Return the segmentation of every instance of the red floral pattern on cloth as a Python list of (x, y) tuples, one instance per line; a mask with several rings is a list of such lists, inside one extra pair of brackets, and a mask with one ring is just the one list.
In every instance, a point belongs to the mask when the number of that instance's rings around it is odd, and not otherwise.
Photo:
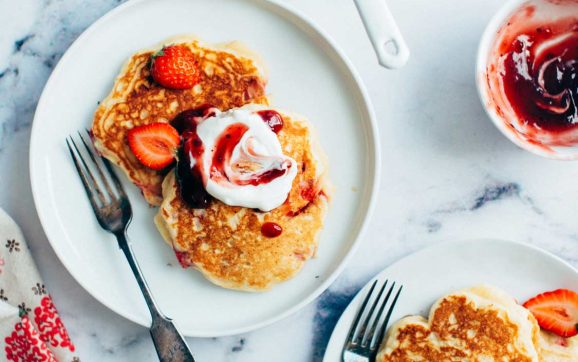
[(46, 288), (35, 264), (25, 239), (18, 225), (0, 208), (0, 362), (81, 362), (76, 355), (75, 348)]
[(7, 360), (15, 362), (58, 362), (55, 358), (52, 352), (45, 343), (41, 339), (41, 337), (32, 325), (27, 315), (23, 315), (22, 320), (15, 324), (13, 332), (9, 336), (5, 338), (6, 345), (5, 350)]
[(34, 320), (38, 328), (40, 335), (40, 339), (45, 342), (50, 344), (53, 347), (59, 347), (68, 348), (71, 352), (75, 352), (75, 347), (70, 339), (66, 329), (59, 316), (50, 296), (44, 296), (41, 301), (41, 305), (34, 309)]

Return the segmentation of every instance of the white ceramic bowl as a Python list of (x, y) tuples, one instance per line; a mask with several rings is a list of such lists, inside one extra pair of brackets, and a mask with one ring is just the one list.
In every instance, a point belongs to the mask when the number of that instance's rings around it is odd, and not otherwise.
[(560, 160), (578, 160), (578, 137), (573, 137), (574, 142), (563, 145), (545, 142), (539, 143), (528, 139), (516, 126), (520, 121), (511, 119), (515, 116), (502, 112), (501, 116), (497, 110), (495, 97), (490, 90), (487, 78), (488, 66), (492, 62), (494, 45), (507, 21), (524, 6), (531, 4), (536, 6), (534, 17), (550, 21), (562, 16), (566, 17), (570, 14), (575, 14), (578, 19), (578, 1), (570, 0), (510, 0), (504, 4), (500, 10), (495, 14), (487, 26), (481, 39), (477, 54), (476, 77), (477, 89), (483, 105), (490, 118), (496, 126), (507, 138), (520, 147), (537, 155)]

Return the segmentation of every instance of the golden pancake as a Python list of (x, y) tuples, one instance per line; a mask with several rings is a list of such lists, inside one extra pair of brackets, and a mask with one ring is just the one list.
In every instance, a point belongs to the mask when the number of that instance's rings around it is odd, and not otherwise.
[(238, 43), (210, 46), (203, 44), (199, 40), (182, 38), (163, 42), (163, 45), (176, 44), (184, 44), (190, 48), (197, 60), (201, 76), (199, 84), (188, 90), (174, 90), (165, 88), (154, 83), (150, 76), (150, 56), (160, 48), (141, 51), (130, 58), (116, 79), (111, 93), (100, 104), (95, 114), (92, 128), (93, 140), (96, 148), (107, 158), (124, 170), (131, 181), (139, 187), (147, 201), (153, 205), (160, 205), (162, 198), (162, 191), (161, 187), (166, 171), (156, 171), (143, 166), (132, 153), (126, 140), (127, 131), (136, 126), (158, 122), (169, 122), (180, 112), (208, 104), (223, 110), (241, 106), (247, 103), (268, 103), (265, 93), (266, 77), (256, 56), (247, 51)]
[[(277, 135), (285, 155), (297, 161), (298, 171), (286, 202), (268, 213), (252, 209), (227, 205), (214, 199), (207, 209), (193, 209), (182, 200), (174, 172), (169, 173), (163, 183), (163, 202), (155, 220), (161, 234), (174, 249), (180, 262), (185, 266), (192, 266), (202, 272), (207, 279), (222, 287), (248, 291), (262, 291), (295, 275), (316, 252), (318, 235), (322, 227), (328, 203), (325, 179), (325, 166), (311, 133), (311, 129), (307, 122), (279, 111), (283, 115), (284, 127)], [(281, 235), (273, 238), (265, 237), (260, 228), (266, 222), (275, 222), (283, 228)]]
[(484, 362), (489, 361), (534, 362), (541, 361), (540, 355), (539, 338), (540, 329), (534, 317), (528, 310), (516, 303), (514, 299), (498, 289), (490, 286), (481, 286), (463, 290), (444, 296), (433, 305), (430, 311), (429, 320), (419, 316), (412, 316), (403, 318), (392, 326), (384, 340), (377, 358), (378, 362), (425, 361), (461, 361)]

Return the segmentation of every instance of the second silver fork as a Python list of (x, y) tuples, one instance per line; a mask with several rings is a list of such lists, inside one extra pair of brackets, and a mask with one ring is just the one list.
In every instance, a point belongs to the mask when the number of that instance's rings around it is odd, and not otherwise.
[[(384, 335), (390, 318), (402, 290), (403, 286), (399, 286), (398, 290), (390, 304), (383, 321), (382, 320), (382, 315), (390, 299), (395, 288), (396, 282), (392, 283), (383, 299), (382, 296), (388, 285), (388, 280), (385, 281), (374, 298), (374, 293), (378, 280), (375, 280), (367, 294), (356, 316), (353, 324), (350, 329), (346, 342), (343, 349), (342, 358), (343, 362), (374, 362), (378, 353), (379, 347)], [(374, 299), (370, 306), (369, 304), (372, 296)]]
[[(165, 362), (194, 362), (194, 358), (186, 342), (170, 318), (166, 317), (159, 309), (153, 297), (136, 260), (126, 233), (132, 217), (132, 211), (130, 203), (121, 183), (107, 160), (99, 156), (79, 132), (79, 137), (89, 157), (92, 168), (96, 170), (96, 178), (73, 138), (69, 137), (66, 142), (76, 168), (96, 217), (101, 227), (114, 235), (118, 242), (119, 247), (123, 252), (138, 283), (152, 317), (152, 324), (150, 328), (150, 333), (160, 361)], [(106, 171), (100, 166), (102, 162)]]

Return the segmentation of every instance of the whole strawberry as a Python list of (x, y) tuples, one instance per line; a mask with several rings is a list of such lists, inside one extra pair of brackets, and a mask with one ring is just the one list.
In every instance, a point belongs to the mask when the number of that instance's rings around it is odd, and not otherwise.
[(163, 48), (152, 56), (151, 70), (151, 74), (155, 82), (166, 88), (175, 89), (187, 89), (191, 88), (199, 82), (200, 75), (194, 55), (190, 49), (183, 45), (171, 45)]

